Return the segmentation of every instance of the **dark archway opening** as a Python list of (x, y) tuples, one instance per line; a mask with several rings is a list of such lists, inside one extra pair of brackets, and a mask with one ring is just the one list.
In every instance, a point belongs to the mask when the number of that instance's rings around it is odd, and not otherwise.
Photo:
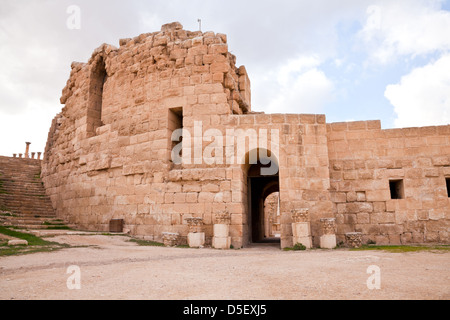
[(268, 226), (266, 224), (268, 223), (264, 213), (264, 203), (267, 197), (275, 192), (279, 192), (279, 176), (277, 172), (275, 175), (265, 176), (261, 174), (261, 168), (268, 167), (271, 165), (263, 165), (258, 160), (258, 163), (250, 166), (248, 170), (247, 179), (248, 188), (249, 214), (250, 242), (253, 243), (279, 243), (281, 238), (269, 237), (266, 231)]

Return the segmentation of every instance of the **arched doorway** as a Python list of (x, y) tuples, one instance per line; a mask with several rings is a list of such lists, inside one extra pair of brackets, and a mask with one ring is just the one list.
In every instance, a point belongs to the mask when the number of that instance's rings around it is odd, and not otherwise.
[(265, 234), (265, 238), (268, 241), (280, 240), (281, 236), (281, 218), (280, 203), (279, 192), (274, 192), (268, 195), (264, 201), (264, 218)]
[[(276, 237), (270, 237), (267, 232), (269, 228), (268, 224), (268, 220), (265, 215), (264, 208), (264, 204), (267, 197), (272, 194), (280, 192), (279, 184), (278, 161), (269, 151), (265, 153), (269, 156), (266, 158), (262, 157), (258, 154), (256, 163), (252, 164), (247, 164), (248, 168), (246, 172), (247, 176), (248, 217), (249, 237), (249, 243), (278, 242), (281, 240)], [(273, 168), (276, 164), (276, 170), (266, 170), (270, 167)], [(268, 172), (271, 174), (266, 174)]]

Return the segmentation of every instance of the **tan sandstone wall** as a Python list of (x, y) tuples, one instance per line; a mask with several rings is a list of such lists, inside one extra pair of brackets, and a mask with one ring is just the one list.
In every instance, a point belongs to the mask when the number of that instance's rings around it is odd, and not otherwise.
[[(163, 26), (162, 31), (120, 41), (120, 49), (104, 44), (96, 50), (87, 64), (73, 62), (71, 74), (60, 101), (66, 106), (54, 120), (49, 135), (42, 172), (45, 185), (59, 216), (87, 230), (107, 230), (109, 221), (114, 218), (123, 218), (128, 229), (134, 234), (144, 235), (155, 239), (160, 238), (162, 232), (177, 232), (186, 237), (188, 227), (184, 219), (192, 216), (204, 218), (206, 224), (211, 225), (212, 209), (216, 202), (231, 202), (231, 178), (234, 170), (202, 165), (196, 166), (197, 171), (189, 170), (183, 172), (183, 180), (177, 178), (177, 166), (172, 163), (170, 156), (172, 145), (170, 140), (173, 128), (169, 109), (176, 111), (182, 107), (184, 128), (191, 131), (194, 121), (202, 121), (205, 130), (209, 127), (219, 127), (232, 114), (240, 114), (250, 111), (250, 83), (244, 67), (235, 68), (235, 56), (229, 53), (226, 36), (221, 34), (184, 31), (178, 23)], [(212, 226), (205, 231), (211, 236)]]
[[(381, 130), (380, 121), (363, 121), (357, 122), (327, 124), (330, 164), (331, 197), (334, 204), (338, 228), (338, 240), (343, 241), (345, 232), (363, 232), (363, 242), (371, 240), (379, 244), (399, 244), (433, 242), (449, 242), (450, 201), (447, 194), (445, 177), (450, 177), (450, 126)], [(403, 180), (403, 199), (391, 199), (389, 180)]]
[[(249, 205), (249, 165), (243, 162), (252, 148), (271, 150), (279, 167), (277, 190), (280, 194), (281, 247), (292, 246), (292, 209), (309, 209), (313, 244), (318, 247), (322, 230), (320, 219), (337, 217), (338, 241), (343, 241), (345, 232), (358, 231), (364, 233), (364, 241), (373, 240), (379, 243), (448, 242), (449, 201), (446, 193), (445, 178), (450, 176), (450, 126), (391, 130), (382, 130), (379, 121), (326, 124), (325, 115), (267, 114), (251, 112), (250, 80), (244, 67), (235, 67), (236, 58), (229, 52), (226, 35), (185, 31), (179, 23), (162, 26), (161, 32), (144, 34), (132, 39), (121, 39), (119, 49), (106, 44), (96, 49), (88, 63), (73, 63), (71, 74), (61, 98), (64, 108), (52, 122), (42, 168), (43, 181), (59, 217), (84, 229), (107, 231), (110, 219), (124, 219), (126, 228), (132, 234), (160, 241), (163, 232), (178, 232), (184, 242), (188, 233), (187, 218), (200, 217), (205, 222), (206, 244), (211, 244), (216, 213), (228, 212), (231, 217), (230, 233), (233, 247), (239, 248), (251, 242), (252, 227), (250, 222), (252, 215)], [(179, 143), (171, 141), (172, 133), (180, 127), (194, 139), (188, 140), (184, 135), (182, 145), (182, 163), (173, 163), (170, 151)], [(404, 200), (390, 200), (389, 179), (404, 179)], [(239, 154), (237, 137), (249, 135), (245, 154)], [(258, 138), (258, 146), (250, 143), (252, 131)], [(260, 144), (261, 132), (266, 132), (265, 146)], [(205, 161), (204, 153), (212, 155), (213, 162)], [(228, 163), (228, 153), (236, 156)]]

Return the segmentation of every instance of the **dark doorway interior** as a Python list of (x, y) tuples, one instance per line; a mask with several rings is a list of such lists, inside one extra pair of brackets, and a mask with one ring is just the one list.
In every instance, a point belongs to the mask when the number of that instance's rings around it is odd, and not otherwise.
[(249, 205), (249, 226), (251, 230), (251, 237), (250, 242), (254, 243), (275, 242), (280, 242), (280, 239), (272, 238), (265, 238), (264, 202), (267, 197), (274, 192), (279, 192), (279, 178), (278, 174), (269, 176), (261, 176), (261, 167), (265, 167), (259, 163), (250, 167), (248, 171)]

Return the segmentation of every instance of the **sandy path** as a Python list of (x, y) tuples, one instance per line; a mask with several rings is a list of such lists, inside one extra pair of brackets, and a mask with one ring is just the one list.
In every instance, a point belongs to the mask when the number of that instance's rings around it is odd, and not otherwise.
[[(295, 252), (285, 252), (271, 246), (225, 251), (206, 249), (184, 249), (153, 247), (141, 247), (127, 241), (126, 237), (90, 236), (72, 236), (57, 236), (50, 240), (77, 245), (92, 245), (96, 247), (70, 248), (55, 252), (0, 258), (0, 299), (220, 299), (244, 300), (259, 299), (279, 300), (302, 299), (450, 299), (450, 254), (425, 252), (417, 253), (389, 253), (385, 252), (336, 250), (328, 251), (318, 250)], [(80, 266), (81, 290), (69, 290), (67, 286), (67, 268), (72, 265)], [(379, 266), (381, 273), (381, 290), (369, 290), (366, 283), (369, 276), (366, 269), (372, 265)]]

